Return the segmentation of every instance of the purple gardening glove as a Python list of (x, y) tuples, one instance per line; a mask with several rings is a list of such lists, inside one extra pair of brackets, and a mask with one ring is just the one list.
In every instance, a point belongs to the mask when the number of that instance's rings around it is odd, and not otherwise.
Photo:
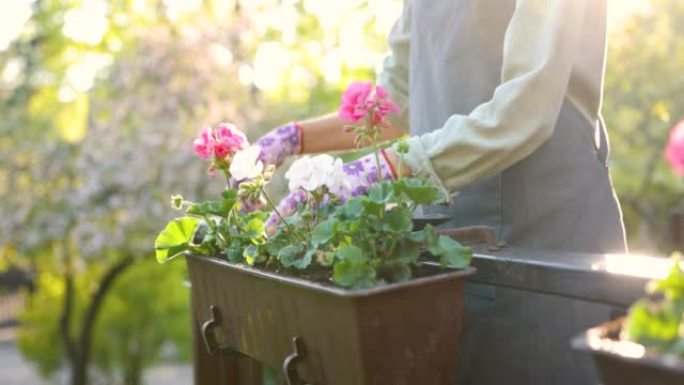
[[(302, 136), (301, 127), (296, 123), (288, 123), (272, 130), (258, 139), (254, 144), (258, 145), (261, 149), (258, 159), (262, 161), (265, 167), (271, 165), (280, 166), (286, 157), (297, 154), (301, 152)], [(242, 198), (240, 202), (242, 211), (250, 212), (259, 209), (263, 209), (266, 203), (261, 199), (255, 200)], [(241, 181), (231, 180), (229, 186), (233, 188), (237, 187)]]
[(269, 165), (280, 166), (287, 156), (298, 154), (301, 152), (302, 140), (302, 130), (298, 123), (289, 123), (276, 128), (259, 138), (255, 143), (261, 147), (261, 151), (259, 158), (265, 166)]
[[(342, 165), (341, 170), (332, 170), (330, 180), (327, 184), (331, 192), (336, 195), (343, 201), (345, 201), (352, 197), (367, 194), (372, 186), (378, 182), (377, 167), (374, 154), (369, 154), (357, 160), (346, 163)], [(299, 205), (304, 203), (307, 197), (307, 192), (301, 187), (293, 190), (284, 198), (277, 205), (278, 212), (284, 217), (288, 217), (296, 212)], [(383, 151), (381, 151), (380, 160), (380, 177), (382, 181), (390, 181), (396, 179), (395, 173)], [(266, 234), (273, 235), (282, 218), (272, 211), (266, 222)], [(287, 173), (286, 178), (290, 179)]]

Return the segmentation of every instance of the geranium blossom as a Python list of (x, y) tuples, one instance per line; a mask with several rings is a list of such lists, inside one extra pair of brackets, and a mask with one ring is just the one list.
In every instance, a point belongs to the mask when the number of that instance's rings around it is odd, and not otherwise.
[(348, 88), (343, 95), (339, 115), (342, 119), (353, 122), (358, 122), (370, 113), (372, 124), (377, 124), (384, 120), (388, 113), (399, 113), (400, 109), (395, 103), (390, 100), (387, 91), (380, 86), (374, 86), (369, 82), (354, 82)]
[(331, 155), (322, 154), (313, 157), (305, 156), (295, 161), (285, 175), (289, 182), (288, 185), (290, 192), (302, 187), (305, 191), (313, 191), (322, 186), (326, 183), (329, 174), (333, 167), (334, 159)]
[(200, 137), (193, 141), (193, 146), (194, 150), (199, 157), (203, 159), (207, 159), (212, 154), (214, 147), (214, 140), (212, 130), (210, 127), (204, 127), (200, 133)]
[(378, 85), (375, 91), (375, 100), (372, 101), (375, 107), (373, 118), (373, 124), (376, 124), (383, 120), (388, 113), (397, 114), (400, 112), (400, 108), (394, 102), (390, 100), (387, 91), (382, 87)]
[(343, 189), (345, 185), (344, 174), (342, 169), (343, 164), (340, 158), (336, 159), (329, 155), (325, 154), (321, 154), (313, 157), (305, 156), (295, 161), (285, 175), (289, 182), (288, 186), (291, 191), (301, 188), (307, 191), (313, 191), (323, 186), (327, 186), (334, 193)]
[(240, 181), (252, 179), (256, 177), (262, 173), (264, 168), (263, 162), (258, 159), (261, 150), (258, 145), (254, 145), (235, 153), (232, 160), (229, 170), (232, 176), (236, 181)]
[(237, 151), (243, 149), (248, 146), (248, 142), (245, 136), (235, 125), (228, 123), (220, 123), (214, 133), (214, 152), (217, 157), (224, 158), (235, 153)]
[(351, 185), (349, 182), (349, 176), (344, 168), (344, 164), (340, 158), (336, 158), (328, 175), (327, 179), (326, 184), (330, 192), (341, 198), (347, 197), (350, 193)]
[(220, 159), (224, 159), (239, 150), (243, 149), (249, 145), (246, 137), (235, 125), (228, 123), (222, 123), (215, 129), (208, 127), (202, 129), (199, 137), (193, 141), (193, 148), (197, 155), (202, 159), (206, 159), (213, 154)]
[(348, 121), (357, 122), (363, 118), (368, 111), (369, 104), (368, 104), (373, 88), (373, 84), (369, 82), (354, 82), (347, 88), (342, 97), (342, 101), (339, 112), (339, 116), (343, 119)]

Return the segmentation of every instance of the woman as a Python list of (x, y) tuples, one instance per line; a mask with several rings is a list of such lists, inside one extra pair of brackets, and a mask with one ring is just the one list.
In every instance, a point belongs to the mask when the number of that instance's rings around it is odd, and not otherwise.
[[(409, 152), (405, 157), (407, 174), (428, 178), (452, 198), (449, 205), (425, 209), (450, 214), (455, 219), (447, 226), (488, 225), (497, 229), (499, 238), (512, 247), (589, 252), (626, 252), (621, 215), (607, 169), (608, 143), (600, 111), (606, 35), (606, 0), (405, 0), (403, 12), (389, 36), (390, 53), (378, 80), (402, 110), (385, 133), (387, 140), (410, 131)], [(605, 321), (609, 310), (598, 305), (513, 290), (471, 285), (469, 289), (467, 318), (459, 370), (460, 384), (596, 384), (595, 374), (588, 359), (569, 350), (568, 339), (586, 327)], [(281, 127), (260, 138), (265, 162), (278, 163), (285, 155), (354, 148), (352, 136), (341, 134), (344, 123), (335, 114)], [(384, 177), (392, 178), (390, 164), (397, 164), (397, 154), (390, 149), (383, 160)]]

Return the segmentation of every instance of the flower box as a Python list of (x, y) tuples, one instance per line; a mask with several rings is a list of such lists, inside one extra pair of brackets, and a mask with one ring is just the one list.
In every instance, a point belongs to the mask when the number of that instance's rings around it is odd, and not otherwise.
[(634, 342), (619, 339), (620, 331), (625, 319), (619, 319), (591, 329), (572, 340), (573, 348), (591, 352), (602, 381), (604, 385), (677, 385), (684, 384), (684, 360), (671, 356), (665, 356)]
[[(342, 101), (355, 101), (351, 123), (343, 130), (355, 134), (354, 143), (372, 147), (372, 153), (346, 163), (327, 154), (300, 157), (285, 174), (290, 192), (276, 205), (265, 189), (278, 163), (301, 144), (301, 127), (292, 123), (266, 134), (267, 138), (251, 145), (235, 126), (224, 122), (216, 128), (206, 127), (192, 144), (199, 157), (211, 160), (210, 175), (224, 174), (227, 186), (218, 199), (193, 203), (178, 195), (172, 197), (172, 206), (186, 213), (168, 223), (155, 240), (155, 255), (160, 264), (184, 254), (189, 268), (195, 318), (207, 351), (214, 355), (228, 351), (245, 355), (271, 366), (282, 366), (289, 385), (306, 383), (351, 385), (378, 384), (451, 384), (455, 377), (458, 343), (463, 317), (463, 279), (475, 270), (469, 267), (473, 250), (457, 241), (455, 233), (442, 234), (432, 225), (446, 218), (428, 217), (415, 221), (414, 213), (419, 206), (437, 204), (448, 200), (447, 194), (425, 178), (415, 178), (404, 172), (403, 157), (410, 150), (405, 142), (397, 142), (391, 151), (380, 147), (381, 130), (387, 126), (386, 114), (397, 110), (379, 85), (354, 83)], [(440, 268), (426, 265), (426, 259), (439, 262)]]
[[(474, 272), (474, 268), (452, 271), (435, 269), (434, 274), (399, 283), (352, 291), (233, 264), (223, 260), (189, 254), (186, 258), (192, 289), (193, 310), (197, 319), (203, 322), (202, 333), (206, 348), (215, 352), (227, 347), (273, 367), (284, 367), (289, 357), (292, 364), (285, 371), (309, 383), (332, 385), (409, 384), (453, 384), (461, 329), (464, 315), (463, 279)], [(293, 341), (297, 337), (300, 357), (295, 359)]]

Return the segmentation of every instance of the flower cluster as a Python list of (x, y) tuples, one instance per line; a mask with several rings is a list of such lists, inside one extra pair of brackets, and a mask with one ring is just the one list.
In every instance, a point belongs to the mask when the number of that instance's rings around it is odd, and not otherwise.
[(387, 92), (382, 86), (375, 86), (369, 82), (354, 82), (348, 88), (342, 96), (342, 103), (339, 112), (339, 116), (343, 119), (352, 122), (358, 122), (365, 117), (369, 118), (371, 125), (379, 124), (384, 121), (388, 113), (398, 114), (400, 110), (398, 106), (390, 100)]
[(247, 139), (243, 133), (234, 125), (229, 123), (220, 123), (216, 129), (209, 127), (204, 128), (200, 133), (200, 137), (194, 140), (193, 145), (195, 151), (200, 158), (205, 159), (209, 158), (213, 154), (218, 158), (223, 159), (246, 147), (248, 143)]
[(261, 150), (260, 146), (256, 145), (252, 145), (235, 154), (229, 167), (230, 174), (234, 180), (240, 182), (253, 179), (262, 174), (264, 167), (263, 162), (259, 158)]
[[(399, 108), (389, 98), (385, 90), (370, 83), (353, 83), (343, 95), (339, 116), (356, 124), (350, 131), (356, 132), (356, 144), (368, 143), (372, 148), (371, 153), (344, 164), (341, 159), (327, 155), (305, 156), (294, 162), (286, 174), (290, 192), (277, 206), (266, 193), (265, 186), (283, 155), (297, 152), (301, 143), (301, 128), (293, 124), (282, 127), (251, 146), (239, 130), (230, 124), (219, 125), (217, 129), (205, 128), (193, 143), (196, 153), (203, 159), (213, 158), (210, 170), (222, 170), (228, 181), (228, 188), (222, 192), (221, 199), (192, 203), (179, 196), (172, 197), (172, 206), (178, 209), (186, 207), (185, 215), (170, 222), (157, 238), (155, 245), (157, 261), (164, 262), (186, 252), (224, 258), (230, 261), (306, 277), (319, 276), (340, 286), (354, 289), (411, 279), (413, 268), (418, 267), (426, 249), (446, 267), (461, 268), (469, 264), (472, 251), (448, 237), (439, 235), (434, 227), (428, 226), (420, 230), (413, 229), (412, 213), (418, 205), (435, 203), (439, 198), (439, 189), (422, 180), (406, 178), (396, 174), (379, 144), (380, 134), (388, 114), (398, 112)], [(263, 205), (248, 205), (263, 199), (271, 209), (270, 213), (262, 211)], [(279, 154), (273, 160), (261, 153), (272, 150)], [(290, 150), (283, 152), (273, 148), (276, 142)]]
[(312, 192), (325, 186), (332, 193), (339, 196), (344, 195), (349, 188), (347, 181), (347, 174), (344, 172), (342, 160), (326, 154), (322, 154), (313, 157), (305, 156), (295, 161), (285, 175), (288, 180), (288, 188), (292, 191), (301, 188), (309, 192)]
[(202, 129), (198, 138), (193, 141), (193, 147), (196, 154), (203, 159), (207, 159), (214, 155), (213, 162), (209, 170), (210, 175), (214, 178), (216, 169), (226, 170), (228, 169), (230, 158), (237, 152), (245, 148), (249, 145), (247, 138), (236, 126), (230, 123), (221, 123), (215, 129), (208, 127)]

